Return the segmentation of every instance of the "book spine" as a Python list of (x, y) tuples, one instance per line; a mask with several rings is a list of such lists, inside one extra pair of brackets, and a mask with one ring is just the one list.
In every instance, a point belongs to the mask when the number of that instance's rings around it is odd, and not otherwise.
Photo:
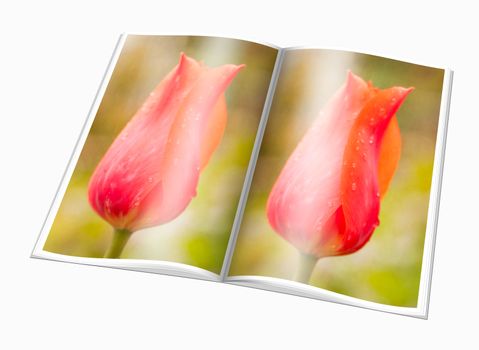
[(220, 275), (220, 281), (224, 281), (228, 275), (241, 223), (251, 184), (260, 150), (263, 137), (277, 84), (284, 55), (284, 49), (279, 49), (276, 59), (271, 79), (259, 125), (255, 141), (242, 190), (232, 228)]

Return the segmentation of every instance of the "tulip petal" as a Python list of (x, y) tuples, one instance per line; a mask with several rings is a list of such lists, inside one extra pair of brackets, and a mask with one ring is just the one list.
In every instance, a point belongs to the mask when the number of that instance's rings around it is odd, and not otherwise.
[(198, 63), (182, 54), (179, 63), (155, 89), (114, 141), (98, 165), (90, 180), (89, 189), (89, 201), (97, 213), (111, 223), (115, 228), (130, 228), (131, 222), (136, 219), (139, 206), (145, 198), (159, 183), (158, 172), (159, 162), (151, 162), (150, 159), (161, 159), (165, 151), (170, 128), (181, 105), (183, 100), (189, 92), (193, 84), (198, 78), (201, 71)]
[[(170, 131), (163, 159), (160, 165), (162, 174), (159, 187), (148, 195), (142, 206), (142, 215), (149, 220), (154, 215), (156, 225), (172, 220), (183, 211), (195, 195), (201, 169), (205, 164), (218, 144), (224, 131), (227, 117), (223, 93), (237, 73), (243, 66), (226, 65), (216, 68), (203, 67), (202, 71), (191, 90), (184, 99)], [(138, 224), (143, 225), (143, 218), (139, 218)]]
[(318, 241), (323, 238), (319, 234), (323, 229), (340, 205), (340, 177), (342, 166), (343, 154), (352, 125), (372, 92), (369, 86), (360, 78), (349, 72), (347, 81), (331, 99), (291, 155), (274, 185), (269, 197), (267, 205), (267, 213), (269, 221), (273, 228), (286, 239), (304, 252), (314, 254)]
[[(343, 254), (351, 253), (362, 247), (369, 239), (375, 228), (379, 223), (380, 194), (378, 174), (378, 166), (382, 141), (391, 119), (411, 90), (399, 87), (394, 87), (386, 90), (379, 90), (366, 104), (353, 125), (345, 150), (343, 168), (341, 179), (341, 200), (344, 219), (344, 230), (340, 233), (342, 237), (342, 247), (338, 250)], [(389, 139), (385, 148), (386, 152), (393, 143)], [(385, 176), (391, 176), (389, 172), (384, 172)]]
[(378, 169), (379, 190), (381, 198), (385, 195), (399, 162), (401, 151), (401, 137), (398, 122), (396, 116), (393, 116), (385, 131), (381, 145), (379, 154)]
[(209, 160), (213, 152), (217, 147), (221, 140), (226, 126), (227, 120), (227, 111), (226, 100), (223, 93), (214, 107), (210, 117), (207, 122), (206, 129), (204, 133), (208, 137), (204, 137), (201, 148), (200, 164), (201, 170), (205, 167)]

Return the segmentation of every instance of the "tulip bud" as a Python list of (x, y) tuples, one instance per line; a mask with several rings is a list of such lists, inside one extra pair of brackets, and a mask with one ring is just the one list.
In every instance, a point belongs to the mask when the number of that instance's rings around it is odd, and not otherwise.
[[(395, 113), (412, 89), (397, 87), (381, 90), (364, 81), (350, 72), (346, 82), (326, 105), (291, 155), (281, 172), (272, 189), (267, 202), (267, 214), (269, 222), (276, 232), (298, 249), (302, 253), (311, 273), (317, 259), (321, 257), (349, 254), (358, 250), (369, 240), (379, 222), (380, 203), (393, 176), (399, 160), (401, 145), (400, 133)], [(309, 274), (300, 273), (302, 281), (309, 279)]]
[(195, 195), (200, 174), (220, 142), (226, 125), (227, 113), (224, 92), (235, 76), (243, 66), (225, 65), (215, 68), (210, 68), (182, 54), (179, 63), (158, 85), (114, 141), (96, 168), (89, 182), (88, 195), (89, 201), (93, 209), (119, 232), (130, 232), (168, 222), (182, 213)]

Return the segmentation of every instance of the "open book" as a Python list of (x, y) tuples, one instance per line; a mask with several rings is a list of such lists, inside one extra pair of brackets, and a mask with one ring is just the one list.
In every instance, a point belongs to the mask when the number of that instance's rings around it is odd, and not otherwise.
[(282, 48), (235, 39), (200, 36), (121, 35), (32, 254), (38, 258), (188, 277), (253, 287), (417, 317), (427, 318), (452, 76), (451, 71), (356, 52), (315, 48)]

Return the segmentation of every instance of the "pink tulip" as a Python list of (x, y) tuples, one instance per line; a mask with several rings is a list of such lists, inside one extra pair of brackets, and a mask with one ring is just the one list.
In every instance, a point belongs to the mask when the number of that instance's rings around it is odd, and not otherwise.
[(152, 92), (141, 107), (113, 142), (94, 172), (90, 180), (88, 192), (89, 201), (94, 210), (116, 229), (130, 232), (168, 222), (172, 220), (182, 213), (195, 195), (201, 171), (205, 167), (221, 140), (227, 122), (227, 111), (224, 92), (235, 76), (243, 66), (225, 65), (215, 68), (210, 68), (181, 53), (180, 62)]
[(400, 157), (401, 141), (400, 132), (395, 114), (407, 95), (411, 92), (412, 88), (393, 87), (383, 90), (373, 87), (371, 83), (366, 83), (359, 77), (349, 72), (347, 81), (331, 99), (302, 139), (286, 163), (274, 185), (267, 203), (267, 215), (270, 223), (274, 230), (294, 246), (311, 261), (312, 268), (319, 257), (349, 254), (358, 250), (369, 240), (379, 222), (380, 203), (393, 176)]

